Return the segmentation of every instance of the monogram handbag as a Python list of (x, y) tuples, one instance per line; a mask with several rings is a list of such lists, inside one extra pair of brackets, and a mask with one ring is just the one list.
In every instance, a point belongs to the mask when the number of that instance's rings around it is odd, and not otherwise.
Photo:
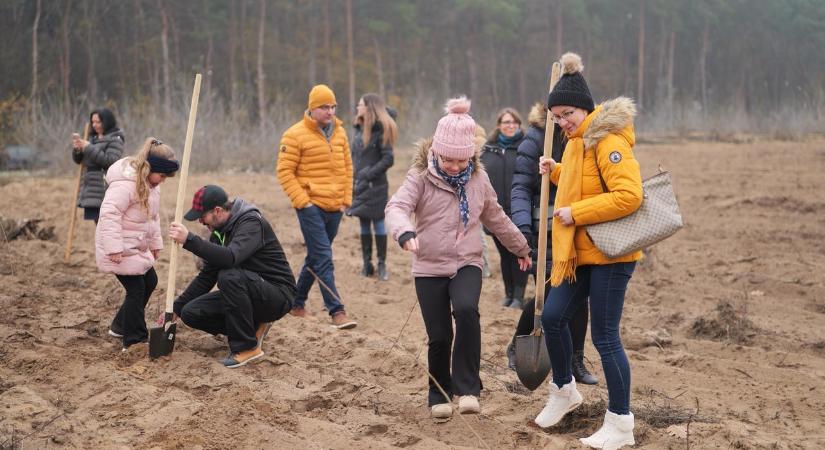
[[(642, 203), (638, 210), (627, 216), (614, 220), (585, 226), (586, 232), (599, 250), (609, 258), (616, 258), (642, 249), (663, 240), (672, 235), (683, 227), (683, 222), (673, 189), (670, 173), (659, 168), (659, 173), (643, 181), (642, 185), (644, 194)], [(609, 192), (600, 171), (597, 167), (604, 192)]]

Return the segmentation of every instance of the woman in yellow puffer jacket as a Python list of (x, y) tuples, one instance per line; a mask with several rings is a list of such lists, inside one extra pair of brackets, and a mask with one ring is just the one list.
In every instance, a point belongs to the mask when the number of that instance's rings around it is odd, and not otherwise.
[(548, 106), (555, 122), (569, 137), (561, 163), (542, 158), (540, 172), (550, 171), (551, 181), (558, 186), (554, 207), (552, 230), (552, 255), (551, 288), (541, 316), (553, 371), (547, 404), (534, 421), (542, 428), (554, 425), (583, 402), (572, 375), (571, 360), (573, 351), (568, 323), (580, 306), (590, 298), (592, 340), (600, 355), (608, 389), (609, 402), (603, 425), (594, 435), (580, 440), (583, 444), (596, 448), (616, 448), (634, 444), (634, 418), (629, 408), (630, 382), (630, 367), (620, 339), (620, 322), (626, 288), (642, 252), (637, 252), (610, 259), (598, 250), (587, 235), (585, 226), (621, 218), (634, 212), (641, 204), (643, 196), (640, 170), (631, 150), (635, 142), (633, 124), (635, 106), (631, 100), (621, 97), (595, 106), (583, 75), (581, 57), (569, 52), (562, 56), (563, 75), (548, 97)]

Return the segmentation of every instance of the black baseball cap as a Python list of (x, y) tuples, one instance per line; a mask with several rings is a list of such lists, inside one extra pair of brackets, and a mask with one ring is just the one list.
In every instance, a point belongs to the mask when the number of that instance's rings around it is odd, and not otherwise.
[(228, 197), (224, 189), (216, 185), (206, 185), (199, 189), (194, 195), (191, 208), (184, 216), (184, 220), (193, 221), (200, 219), (204, 213), (218, 206), (223, 206), (228, 201)]

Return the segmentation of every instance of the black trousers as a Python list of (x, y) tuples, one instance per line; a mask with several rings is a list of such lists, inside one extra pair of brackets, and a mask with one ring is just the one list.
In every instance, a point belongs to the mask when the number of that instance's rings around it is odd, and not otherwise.
[(111, 328), (115, 331), (119, 331), (123, 336), (123, 347), (128, 347), (137, 343), (144, 342), (149, 338), (145, 320), (145, 307), (152, 293), (157, 285), (158, 279), (154, 268), (150, 268), (144, 275), (115, 275), (126, 291), (125, 298), (114, 319)]
[[(589, 314), (588, 301), (584, 301), (568, 324), (570, 330), (573, 347), (574, 352), (582, 352), (587, 332), (588, 318)], [(516, 336), (530, 334), (534, 328), (535, 298), (526, 303), (524, 307), (516, 328)]]
[[(453, 278), (443, 277), (415, 277), (416, 291), (428, 338), (428, 365), (430, 374), (435, 378), (448, 395), (480, 395), (481, 383), (479, 375), (481, 344), (480, 328), (478, 304), (481, 290), (481, 269), (475, 266), (466, 266), (461, 268)], [(452, 401), (443, 396), (430, 378), (429, 383), (428, 406)], [(453, 333), (453, 318), (455, 322), (455, 341)]]
[(278, 320), (290, 311), (295, 293), (294, 287), (273, 285), (254, 272), (233, 268), (219, 271), (217, 283), (218, 290), (208, 293), (186, 302), (176, 301), (174, 305), (174, 311), (187, 326), (213, 334), (221, 334), (227, 336), (231, 352), (237, 353), (257, 347), (256, 329), (259, 324)]
[(514, 295), (519, 296), (519, 300), (523, 300), (523, 296), (530, 272), (528, 271), (521, 271), (518, 264), (518, 257), (510, 252), (494, 235), (493, 239), (500, 256), (502, 276), (505, 288), (505, 296), (508, 298), (514, 298)]

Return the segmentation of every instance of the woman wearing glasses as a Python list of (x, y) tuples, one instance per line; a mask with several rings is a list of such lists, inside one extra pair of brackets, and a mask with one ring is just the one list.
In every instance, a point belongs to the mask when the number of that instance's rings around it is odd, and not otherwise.
[(627, 216), (639, 208), (643, 198), (640, 170), (632, 151), (635, 141), (633, 122), (636, 108), (630, 99), (620, 97), (595, 106), (582, 73), (583, 66), (579, 55), (568, 53), (561, 57), (563, 75), (548, 97), (548, 107), (553, 118), (568, 138), (561, 162), (542, 158), (539, 172), (548, 173), (557, 189), (553, 211), (551, 288), (541, 316), (553, 372), (547, 404), (534, 421), (542, 428), (554, 425), (583, 402), (570, 368), (573, 351), (568, 322), (590, 296), (592, 340), (600, 355), (608, 390), (609, 402), (602, 427), (590, 437), (581, 439), (582, 443), (591, 447), (616, 449), (633, 443), (634, 416), (630, 411), (630, 366), (620, 339), (620, 322), (626, 290), (641, 251), (610, 259), (598, 250), (586, 234), (585, 226)]
[[(497, 196), (498, 202), (509, 217), (511, 216), (510, 199), (510, 193), (516, 161), (517, 148), (524, 138), (521, 118), (516, 110), (512, 108), (504, 108), (497, 114), (496, 127), (482, 148), (481, 157), (482, 162)], [(499, 253), (501, 270), (505, 293), (502, 306), (521, 309), (523, 305), (525, 288), (527, 281), (528, 273), (520, 270), (516, 256), (509, 252), (499, 240), (493, 237), (494, 242)], [(488, 229), (485, 233), (490, 234)]]
[[(491, 231), (509, 251), (516, 255), (521, 269), (526, 271), (531, 265), (530, 250), (524, 237), (503, 211), (486, 172), (480, 167), (475, 139), (476, 124), (469, 114), (470, 101), (463, 97), (448, 101), (445, 116), (440, 119), (432, 139), (421, 143), (415, 160), (402, 185), (386, 206), (386, 223), (392, 236), (404, 249), (413, 253), (412, 271), (417, 295), (428, 336), (428, 366), (430, 375), (428, 401), (433, 419), (447, 419), (453, 414), (452, 395), (459, 396), (458, 413), (479, 413), (481, 339), (478, 303), (481, 290), (482, 263), (481, 229), (482, 225)], [(453, 317), (455, 321), (455, 338), (453, 342)], [(413, 213), (416, 217), (415, 224), (409, 219)]]

